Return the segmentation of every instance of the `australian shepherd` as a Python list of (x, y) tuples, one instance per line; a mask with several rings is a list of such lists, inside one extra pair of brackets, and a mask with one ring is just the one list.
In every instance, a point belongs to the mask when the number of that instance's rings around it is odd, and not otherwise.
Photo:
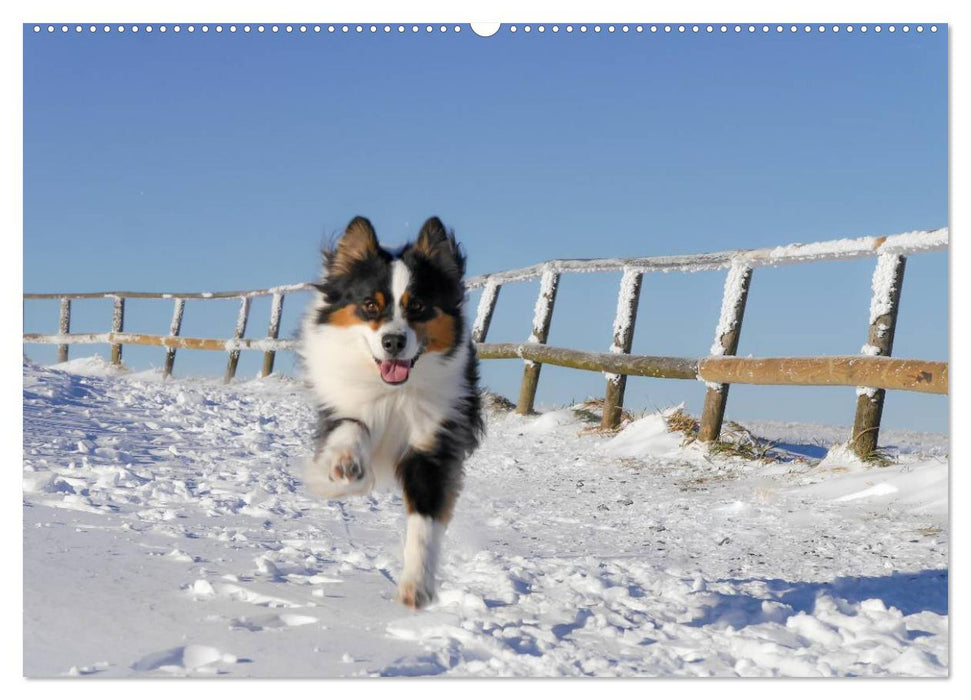
[(462, 482), (464, 460), (475, 450), (483, 433), (476, 356), (463, 315), (465, 258), (453, 235), (436, 216), (425, 221), (416, 240), (393, 252), (380, 247), (374, 228), (366, 218), (354, 217), (334, 246), (323, 252), (323, 278), (302, 325), (300, 353), (307, 377), (314, 390), (318, 411), (314, 454), (306, 466), (305, 481), (311, 491), (322, 498), (337, 499), (369, 493), (377, 484), (400, 487), (408, 513), (403, 568), (398, 585), (398, 600), (410, 607), (419, 609), (434, 599), (436, 570), (444, 531), (453, 513)]

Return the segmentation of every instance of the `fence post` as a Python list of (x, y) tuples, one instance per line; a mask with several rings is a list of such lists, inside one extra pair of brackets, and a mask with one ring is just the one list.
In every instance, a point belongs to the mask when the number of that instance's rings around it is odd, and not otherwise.
[[(268, 333), (268, 338), (277, 339), (278, 337), (282, 314), (283, 294), (278, 292), (273, 294)], [(261, 377), (265, 377), (271, 374), (273, 369), (276, 354), (274, 350), (268, 350), (264, 352)]]
[[(891, 356), (906, 259), (903, 255), (882, 254), (878, 257), (872, 280), (872, 292), (867, 343), (862, 349), (862, 354), (874, 356)], [(856, 409), (851, 445), (856, 455), (865, 459), (871, 455), (877, 447), (879, 430), (886, 390), (867, 387), (858, 387)]]
[[(114, 301), (113, 315), (111, 333), (121, 333), (124, 328), (124, 316), (125, 298), (115, 296)], [(111, 344), (111, 364), (117, 366), (121, 366), (122, 356), (122, 345), (119, 343)]]
[(476, 343), (484, 342), (486, 338), (496, 304), (501, 285), (491, 281), (487, 283), (482, 292), (479, 303), (471, 334), (472, 341)]
[[(610, 352), (627, 354), (631, 352), (634, 330), (643, 274), (629, 268), (625, 268), (622, 276), (613, 329), (613, 340)], [(622, 412), (627, 375), (606, 373), (607, 380), (602, 415), (601, 430), (613, 430), (619, 426)]]
[[(547, 340), (560, 274), (548, 268), (542, 274), (539, 292), (535, 306), (532, 333), (526, 342), (530, 343), (545, 344)], [(533, 408), (541, 366), (541, 364), (530, 360), (526, 360), (521, 386), (521, 390), (516, 412), (521, 415), (527, 415), (533, 412)]]
[[(732, 355), (736, 354), (752, 273), (752, 267), (741, 263), (733, 263), (726, 277), (721, 310), (714, 343), (709, 352), (712, 356)], [(730, 384), (708, 383), (700, 423), (698, 439), (703, 442), (713, 442), (719, 438), (724, 416)]]
[[(234, 339), (239, 340), (244, 336), (250, 307), (250, 297), (242, 297), (240, 308), (234, 333)], [(224, 383), (229, 383), (236, 373), (240, 351), (239, 349), (234, 349), (229, 352), (229, 358), (224, 378)]]
[[(70, 333), (71, 305), (71, 300), (63, 297), (60, 301), (60, 306), (59, 325), (58, 330), (60, 335), (66, 335)], [(58, 362), (63, 363), (67, 361), (69, 356), (69, 344), (60, 344), (58, 347)]]
[[(173, 315), (170, 327), (170, 331), (169, 335), (174, 337), (178, 336), (180, 332), (185, 303), (185, 299), (175, 299)], [(166, 354), (163, 371), (163, 378), (168, 378), (171, 374), (173, 369), (176, 352), (176, 348), (172, 347), (167, 349)]]

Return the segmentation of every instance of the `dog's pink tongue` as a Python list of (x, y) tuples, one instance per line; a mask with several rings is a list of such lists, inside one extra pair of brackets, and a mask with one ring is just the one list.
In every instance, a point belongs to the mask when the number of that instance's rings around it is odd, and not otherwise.
[(404, 381), (408, 378), (410, 367), (410, 362), (394, 360), (385, 360), (380, 363), (380, 370), (382, 378), (387, 382), (392, 383), (400, 383)]

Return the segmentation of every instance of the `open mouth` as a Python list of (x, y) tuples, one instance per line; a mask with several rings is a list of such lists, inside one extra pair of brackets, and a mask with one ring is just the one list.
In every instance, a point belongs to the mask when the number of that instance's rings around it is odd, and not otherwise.
[(409, 360), (381, 360), (375, 359), (375, 362), (378, 366), (381, 377), (384, 382), (392, 385), (404, 383), (408, 378), (411, 370), (417, 357)]

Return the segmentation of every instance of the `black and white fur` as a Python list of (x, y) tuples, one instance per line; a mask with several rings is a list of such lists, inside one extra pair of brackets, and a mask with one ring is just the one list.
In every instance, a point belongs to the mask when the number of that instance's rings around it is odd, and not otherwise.
[(462, 484), (463, 462), (478, 445), (483, 432), (476, 356), (463, 315), (465, 259), (453, 236), (436, 216), (425, 222), (416, 241), (393, 253), (380, 247), (371, 223), (361, 216), (352, 220), (335, 246), (324, 252), (324, 275), (302, 325), (300, 356), (319, 407), (315, 451), (305, 470), (305, 483), (316, 495), (333, 500), (368, 493), (376, 486), (395, 485), (402, 490), (408, 513), (403, 569), (398, 584), (398, 600), (413, 608), (421, 608), (434, 598), (435, 578), (442, 540)]

